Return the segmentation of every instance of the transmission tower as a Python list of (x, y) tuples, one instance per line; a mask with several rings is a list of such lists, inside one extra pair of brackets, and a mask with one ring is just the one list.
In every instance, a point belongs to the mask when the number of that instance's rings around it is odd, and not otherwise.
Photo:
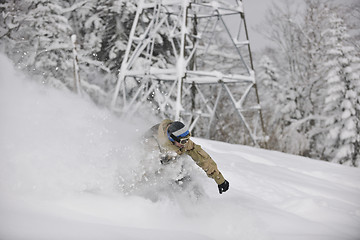
[[(252, 60), (242, 1), (172, 0), (140, 0), (137, 7), (127, 46), (122, 63), (111, 104), (112, 109), (127, 116), (133, 116), (147, 102), (151, 101), (155, 104), (158, 112), (161, 116), (184, 121), (193, 129), (200, 119), (206, 119), (207, 125), (206, 135), (209, 136), (213, 128), (215, 119), (219, 119), (222, 115), (219, 111), (225, 110), (235, 114), (253, 143), (258, 147), (265, 134)], [(220, 109), (219, 105), (228, 104)], [(159, 57), (159, 47), (162, 55)]]

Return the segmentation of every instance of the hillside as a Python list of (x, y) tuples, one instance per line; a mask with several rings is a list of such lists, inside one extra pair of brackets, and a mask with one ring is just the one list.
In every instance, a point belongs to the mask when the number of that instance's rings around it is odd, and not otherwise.
[[(210, 179), (188, 158), (181, 158), (192, 178), (191, 185), (177, 186), (170, 182), (179, 168), (179, 163), (170, 165), (161, 179), (155, 179), (152, 172), (164, 167), (150, 160), (140, 145), (141, 135), (152, 123), (134, 118), (131, 123), (120, 120), (105, 109), (100, 109), (93, 104), (71, 93), (48, 88), (27, 79), (15, 70), (6, 57), (0, 56), (0, 239), (12, 240), (17, 239), (78, 239), (189, 239), (294, 240), (360, 240), (360, 169), (353, 168), (262, 149), (194, 138), (214, 159), (225, 177), (230, 183), (230, 190), (220, 196), (214, 181)], [(202, 195), (194, 194), (196, 188)]]

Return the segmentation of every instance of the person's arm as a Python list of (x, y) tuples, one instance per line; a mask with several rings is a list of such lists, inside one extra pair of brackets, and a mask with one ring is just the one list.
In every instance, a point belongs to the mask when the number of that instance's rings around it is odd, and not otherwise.
[(214, 161), (201, 147), (201, 146), (196, 144), (190, 140), (189, 140), (186, 153), (190, 156), (192, 157), (196, 164), (204, 170), (208, 177), (209, 177), (215, 180), (215, 182), (219, 185), (223, 184), (225, 181), (225, 179), (219, 170), (218, 171), (217, 165)]

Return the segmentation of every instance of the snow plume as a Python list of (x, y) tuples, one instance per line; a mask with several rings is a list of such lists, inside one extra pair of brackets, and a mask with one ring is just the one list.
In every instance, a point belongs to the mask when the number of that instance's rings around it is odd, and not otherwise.
[(117, 189), (117, 170), (131, 166), (129, 162), (136, 160), (137, 144), (142, 133), (149, 124), (133, 118), (132, 123), (121, 121), (106, 109), (98, 109), (92, 103), (85, 101), (74, 94), (39, 85), (18, 74), (5, 57), (1, 55), (0, 62), (1, 67), (0, 76), (0, 109), (1, 113), (0, 124), (0, 151), (1, 155), (0, 170), (0, 187), (2, 191), (36, 192), (50, 194), (66, 194), (70, 192), (80, 192), (87, 191), (92, 192), (103, 191), (110, 192)]
[(194, 183), (184, 183), (181, 179), (185, 177), (191, 177), (196, 182), (197, 175), (202, 173), (188, 156), (183, 156), (176, 161), (164, 166), (159, 162), (159, 151), (144, 148), (142, 135), (152, 124), (143, 120), (131, 119), (131, 123), (118, 118), (106, 109), (99, 109), (91, 103), (70, 92), (66, 92), (38, 84), (17, 73), (5, 57), (1, 56), (0, 63), (6, 71), (1, 71), (0, 80), (0, 106), (2, 118), (0, 124), (0, 149), (2, 161), (0, 163), (0, 188), (2, 192), (13, 192), (44, 195), (48, 197), (60, 196), (64, 194), (85, 193), (110, 193), (139, 196), (154, 201), (167, 199), (172, 201), (179, 198), (196, 201), (199, 194), (204, 195), (202, 188)]
[[(221, 206), (220, 199), (210, 202), (205, 202), (196, 195), (188, 194), (188, 189), (195, 193), (204, 194), (203, 188), (195, 184), (187, 186), (171, 181), (179, 177), (179, 169), (188, 162), (187, 175), (194, 176), (193, 183), (197, 177), (208, 180), (205, 174), (186, 158), (181, 159), (166, 170), (162, 169), (159, 163), (152, 164), (150, 160), (159, 161), (157, 157), (145, 155), (139, 146), (142, 134), (151, 124), (140, 120), (132, 119), (132, 123), (121, 121), (107, 110), (98, 108), (73, 93), (61, 91), (41, 85), (26, 78), (18, 73), (4, 56), (0, 55), (0, 109), (1, 113), (0, 124), (0, 222), (8, 222), (0, 227), (0, 239), (43, 239), (148, 239), (149, 234), (154, 239), (210, 239), (201, 233), (205, 232), (218, 239), (224, 234), (218, 228), (219, 221), (226, 226), (227, 237), (221, 239), (235, 239), (248, 234), (253, 239), (265, 239), (254, 229), (251, 217), (232, 222), (237, 215), (250, 216), (245, 209), (238, 205), (213, 209), (214, 205)], [(217, 186), (211, 182), (213, 192), (217, 195)], [(156, 180), (157, 174), (162, 176)]]
[[(142, 120), (132, 119), (131, 123), (116, 117), (108, 110), (99, 108), (72, 93), (58, 90), (37, 84), (16, 73), (8, 61), (2, 55), (0, 64), (8, 71), (1, 71), (0, 100), (1, 117), (0, 128), (0, 149), (2, 161), (0, 163), (0, 188), (2, 192), (15, 192), (45, 195), (50, 198), (61, 195), (87, 192), (94, 193), (114, 193), (140, 196), (153, 201), (157, 201), (162, 197), (174, 199), (173, 193), (183, 192), (173, 180), (184, 177), (179, 174), (184, 174), (183, 166), (187, 163), (183, 158), (164, 169), (160, 163), (158, 150), (148, 155), (142, 144), (142, 136), (151, 124)], [(188, 176), (195, 168), (188, 163), (186, 169)]]

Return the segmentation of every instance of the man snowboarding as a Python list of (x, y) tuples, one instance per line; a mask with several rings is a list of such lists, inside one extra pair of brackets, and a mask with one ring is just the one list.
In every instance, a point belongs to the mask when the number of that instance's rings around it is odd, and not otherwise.
[(148, 146), (152, 146), (154, 148), (159, 148), (161, 153), (161, 163), (166, 164), (171, 161), (176, 159), (176, 156), (186, 154), (190, 156), (194, 160), (196, 164), (204, 170), (207, 176), (215, 180), (218, 185), (219, 193), (221, 194), (229, 189), (229, 182), (226, 180), (218, 169), (216, 164), (213, 160), (201, 147), (190, 140), (190, 134), (186, 126), (181, 121), (173, 121), (166, 119), (160, 123), (152, 127), (145, 135), (145, 141)]

